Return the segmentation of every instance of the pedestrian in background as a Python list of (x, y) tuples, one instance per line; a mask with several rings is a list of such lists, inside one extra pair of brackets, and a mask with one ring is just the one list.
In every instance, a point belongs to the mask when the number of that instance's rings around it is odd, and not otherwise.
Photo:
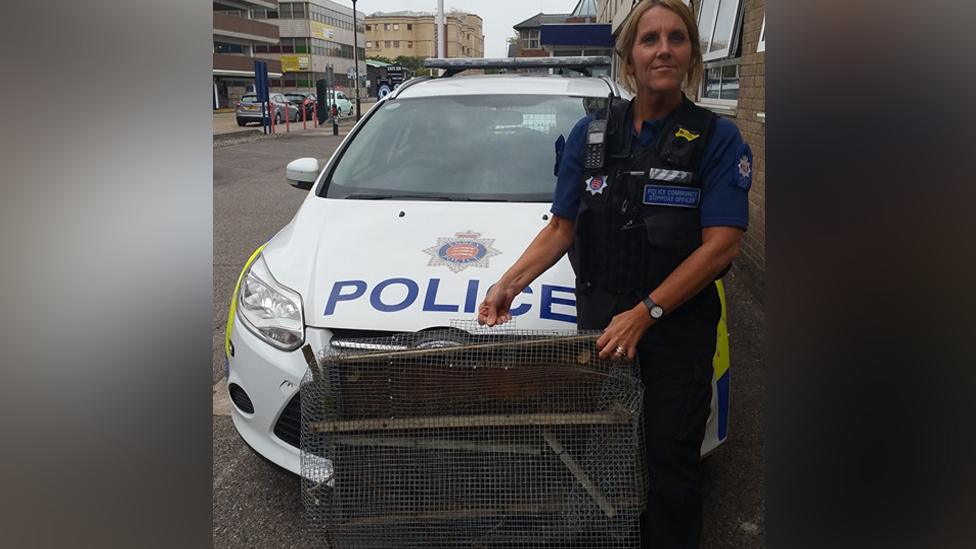
[[(478, 322), (491, 326), (509, 321), (513, 299), (568, 251), (576, 276), (577, 324), (580, 329), (603, 329), (596, 345), (602, 359), (638, 359), (644, 388), (645, 449), (649, 483), (647, 507), (641, 519), (641, 544), (648, 549), (699, 547), (702, 522), (702, 471), (699, 457), (711, 400), (712, 365), (721, 306), (715, 281), (725, 273), (738, 253), (743, 232), (747, 229), (752, 154), (735, 125), (696, 105), (683, 94), (683, 88), (696, 86), (702, 75), (703, 61), (695, 15), (681, 0), (643, 0), (631, 10), (617, 41), (622, 84), (635, 94), (633, 101), (621, 101), (579, 121), (568, 136), (560, 163), (551, 220), (488, 293), (479, 308)], [(602, 162), (588, 159), (587, 153), (598, 151), (600, 133), (606, 150)], [(605, 133), (594, 120), (607, 123)]]

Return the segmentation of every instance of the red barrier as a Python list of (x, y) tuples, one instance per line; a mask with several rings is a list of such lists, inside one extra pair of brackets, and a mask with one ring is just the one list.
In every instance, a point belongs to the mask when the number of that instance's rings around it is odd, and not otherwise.
[(307, 119), (307, 110), (306, 106), (303, 101), (303, 103), (301, 108), (303, 125), (303, 130), (307, 129), (306, 125)]
[(271, 133), (276, 135), (276, 127), (275, 120), (276, 108), (272, 109), (271, 106), (274, 104), (269, 101), (269, 109), (268, 109), (271, 128)]

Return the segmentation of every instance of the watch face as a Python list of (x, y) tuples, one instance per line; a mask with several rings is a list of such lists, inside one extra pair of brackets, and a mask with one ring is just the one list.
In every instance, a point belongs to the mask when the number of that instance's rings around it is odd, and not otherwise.
[(651, 316), (654, 318), (661, 318), (663, 315), (663, 310), (660, 306), (656, 306), (651, 308)]

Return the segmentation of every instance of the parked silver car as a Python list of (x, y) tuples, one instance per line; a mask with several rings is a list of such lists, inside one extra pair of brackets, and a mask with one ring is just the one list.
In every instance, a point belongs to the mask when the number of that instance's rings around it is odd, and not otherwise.
[[(238, 125), (243, 127), (249, 122), (261, 123), (265, 112), (265, 106), (258, 102), (257, 96), (253, 94), (247, 94), (242, 97), (241, 101), (237, 103), (236, 118)], [(272, 105), (271, 111), (275, 124), (283, 123), (286, 119), (293, 122), (301, 121), (299, 107), (290, 103), (282, 93), (271, 93), (269, 98)]]

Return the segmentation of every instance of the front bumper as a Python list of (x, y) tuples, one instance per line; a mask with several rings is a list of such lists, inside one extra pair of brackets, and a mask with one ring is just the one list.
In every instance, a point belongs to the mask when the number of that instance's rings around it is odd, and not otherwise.
[[(258, 453), (285, 469), (297, 475), (301, 474), (300, 452), (299, 448), (301, 412), (298, 398), (301, 381), (308, 367), (301, 349), (289, 352), (275, 349), (253, 334), (245, 325), (245, 321), (239, 315), (235, 320), (231, 338), (234, 355), (228, 358), (227, 383), (240, 386), (247, 394), (253, 407), (253, 413), (244, 412), (235, 404), (232, 408), (232, 421), (244, 441)], [(328, 329), (305, 327), (305, 340), (314, 349), (328, 348), (332, 335)]]

